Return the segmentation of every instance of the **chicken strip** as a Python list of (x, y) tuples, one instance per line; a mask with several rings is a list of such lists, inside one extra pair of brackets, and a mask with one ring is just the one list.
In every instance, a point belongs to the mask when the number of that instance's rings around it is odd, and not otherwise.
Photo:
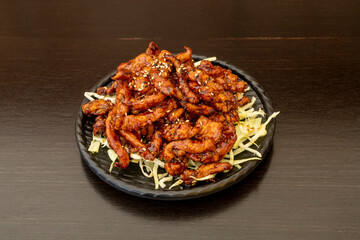
[(127, 131), (135, 131), (139, 130), (147, 125), (160, 119), (160, 118), (164, 117), (170, 113), (175, 107), (176, 109), (176, 102), (172, 99), (168, 99), (167, 101), (162, 102), (159, 107), (158, 107), (150, 111), (148, 111), (138, 115), (131, 115), (125, 116), (124, 121), (122, 126), (122, 130)]
[(165, 163), (165, 169), (169, 174), (170, 175), (174, 176), (178, 176), (184, 172), (187, 168), (187, 163), (189, 162), (185, 159), (182, 160), (182, 161), (174, 159), (173, 160)]
[(112, 101), (102, 99), (98, 99), (87, 103), (83, 105), (82, 106), (82, 110), (84, 114), (88, 116), (97, 115), (102, 115), (106, 114), (112, 109), (114, 105), (110, 102)]
[(216, 148), (212, 140), (208, 139), (208, 140), (201, 141), (195, 140), (187, 139), (185, 140), (173, 141), (166, 145), (163, 151), (163, 158), (167, 161), (171, 161), (175, 156), (175, 155), (179, 156), (183, 156), (187, 153), (202, 153), (210, 151), (214, 151), (217, 149)]
[(159, 155), (161, 146), (162, 144), (163, 139), (162, 139), (160, 131), (158, 131), (154, 133), (152, 141), (148, 144), (148, 149), (154, 157), (157, 157)]
[(223, 159), (225, 155), (229, 152), (235, 143), (237, 138), (236, 132), (235, 129), (232, 123), (232, 125), (224, 127), (223, 130), (223, 134), (226, 136), (217, 144), (216, 148), (217, 147), (215, 151), (209, 151), (203, 154), (187, 154), (188, 158), (193, 160), (194, 161), (199, 161), (202, 163), (209, 163), (218, 162)]
[(180, 103), (185, 109), (193, 114), (198, 115), (210, 115), (214, 113), (215, 113), (215, 111), (212, 107), (205, 105), (196, 105), (189, 103), (180, 102)]
[(172, 111), (167, 117), (167, 118), (170, 122), (174, 122), (175, 121), (181, 117), (185, 111), (186, 110), (182, 108), (178, 108), (178, 109)]
[(186, 139), (194, 137), (199, 131), (199, 127), (193, 127), (191, 123), (189, 122), (184, 122), (180, 123), (177, 123), (165, 126), (162, 131), (162, 137), (167, 141), (174, 141)]
[(98, 116), (97, 116), (95, 120), (95, 124), (93, 126), (93, 134), (95, 135), (99, 135), (105, 132), (106, 122), (106, 118), (102, 115)]
[(220, 162), (222, 163), (213, 163), (202, 165), (197, 169), (196, 170), (188, 169), (184, 171), (181, 175), (181, 179), (186, 183), (184, 184), (192, 184), (196, 182), (195, 178), (196, 179), (199, 179), (207, 176), (213, 174), (225, 171), (226, 170), (231, 170), (233, 166), (229, 163), (224, 163)]
[(210, 139), (214, 141), (214, 143), (216, 143), (220, 141), (222, 137), (222, 129), (223, 125), (221, 122), (217, 122), (210, 119), (204, 116), (201, 116), (197, 121), (195, 127), (195, 128), (199, 129), (197, 135), (196, 134), (196, 139), (201, 140), (205, 140)]
[(166, 97), (166, 95), (165, 95), (160, 92), (157, 93), (153, 95), (149, 95), (141, 99), (131, 98), (131, 100), (129, 102), (129, 106), (133, 108), (131, 109), (141, 110), (139, 111), (144, 111), (149, 109), (160, 104)]
[(202, 61), (198, 68), (204, 71), (207, 75), (212, 76), (216, 79), (217, 82), (227, 90), (235, 92), (242, 92), (245, 90), (246, 86), (246, 82), (241, 80), (237, 75), (233, 74), (231, 70), (227, 69), (224, 69), (218, 66), (214, 66), (210, 61)]
[(123, 169), (127, 168), (129, 164), (130, 160), (129, 155), (123, 147), (120, 142), (111, 124), (112, 118), (114, 117), (115, 113), (115, 109), (113, 109), (109, 114), (107, 119), (106, 122), (106, 135), (109, 145), (116, 153), (118, 157), (119, 161), (119, 166)]
[(176, 55), (176, 59), (177, 59), (182, 63), (184, 63), (192, 60), (192, 52), (193, 52), (191, 48), (184, 46), (185, 50), (185, 51), (180, 53)]
[(148, 160), (153, 160), (154, 158), (154, 157), (147, 148), (147, 146), (138, 139), (133, 133), (124, 131), (123, 130), (119, 130), (119, 133), (124, 137), (127, 142), (131, 144), (133, 148), (139, 149), (139, 152), (141, 156)]

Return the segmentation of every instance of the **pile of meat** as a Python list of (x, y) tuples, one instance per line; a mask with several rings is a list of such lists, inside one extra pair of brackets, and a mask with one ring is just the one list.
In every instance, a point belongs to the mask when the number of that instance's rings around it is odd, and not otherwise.
[[(126, 169), (129, 164), (129, 152), (138, 152), (144, 159), (151, 160), (157, 158), (165, 160), (165, 169), (170, 175), (179, 176), (187, 184), (191, 184), (195, 178), (199, 178), (233, 168), (231, 164), (219, 162), (233, 146), (237, 138), (234, 123), (238, 121), (237, 108), (248, 103), (250, 98), (244, 97), (237, 99), (245, 90), (247, 84), (229, 70), (213, 65), (210, 61), (203, 60), (199, 66), (195, 68), (191, 49), (186, 46), (184, 52), (174, 55), (165, 50), (160, 51), (155, 43), (151, 42), (146, 51), (128, 62), (121, 64), (117, 69), (117, 73), (112, 77), (114, 81), (110, 87), (102, 87), (97, 89), (97, 94), (104, 95), (116, 95), (116, 101), (114, 105), (111, 101), (101, 99), (92, 101), (82, 106), (83, 113), (88, 116), (97, 116), (92, 130), (95, 135), (102, 134), (106, 136), (110, 147), (117, 153), (119, 160), (117, 166)], [(189, 159), (203, 163), (197, 170), (187, 169)]]

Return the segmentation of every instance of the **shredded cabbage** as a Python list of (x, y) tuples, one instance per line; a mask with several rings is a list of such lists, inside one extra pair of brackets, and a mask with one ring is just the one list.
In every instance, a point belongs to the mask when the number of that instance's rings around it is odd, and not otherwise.
[(92, 140), (92, 141), (88, 149), (89, 152), (94, 153), (98, 153), (100, 146), (100, 142), (95, 140)]
[(154, 163), (153, 172), (154, 181), (155, 185), (155, 189), (158, 189), (159, 188), (159, 184), (158, 169), (159, 165), (156, 163)]
[(116, 153), (113, 149), (109, 148), (107, 152), (108, 152), (109, 157), (112, 161), (111, 165), (110, 166), (109, 172), (111, 173), (114, 166), (115, 161), (119, 158), (118, 157)]
[(165, 182), (168, 182), (173, 180), (173, 176), (169, 175), (169, 176), (161, 178), (161, 181), (160, 179), (159, 184), (161, 188), (165, 188), (166, 186)]

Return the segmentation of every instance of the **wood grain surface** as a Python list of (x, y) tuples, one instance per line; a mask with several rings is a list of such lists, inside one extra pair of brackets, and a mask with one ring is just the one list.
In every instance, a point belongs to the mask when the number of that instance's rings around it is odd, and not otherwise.
[[(360, 3), (356, 0), (319, 0), (289, 0), (265, 1), (255, 0), (143, 1), (75, 1), (71, 0), (53, 1), (18, 1), (0, 0), (0, 7), (0, 186), (0, 239), (158, 239), (327, 239), (360, 239)], [(246, 71), (260, 83), (272, 100), (275, 110), (280, 110), (273, 148), (257, 169), (243, 181), (215, 195), (190, 201), (168, 202), (143, 199), (127, 195), (112, 188), (95, 176), (82, 161), (75, 140), (75, 118), (85, 91), (118, 65), (144, 51), (150, 41), (155, 41), (161, 48), (176, 52), (182, 51), (184, 45), (190, 46), (197, 55), (215, 56)]]

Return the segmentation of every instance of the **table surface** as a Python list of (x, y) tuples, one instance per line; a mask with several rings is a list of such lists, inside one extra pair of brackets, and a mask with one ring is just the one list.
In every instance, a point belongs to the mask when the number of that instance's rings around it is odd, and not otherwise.
[[(220, 1), (211, 0), (205, 1), (75, 1), (71, 0), (53, 1), (0, 1), (0, 100), (1, 104), (0, 199), (0, 239), (253, 239), (360, 239), (360, 96), (360, 3), (356, 0), (336, 0)], [(82, 161), (75, 140), (75, 120), (84, 92), (118, 65), (144, 51), (150, 41), (155, 41), (161, 48), (176, 52), (182, 51), (184, 45), (190, 46), (197, 55), (215, 56), (248, 72), (262, 85), (271, 99), (275, 110), (280, 110), (273, 146), (269, 154), (258, 167), (243, 181), (219, 193), (195, 200), (172, 202), (148, 200), (128, 195), (116, 190), (99, 179)]]

